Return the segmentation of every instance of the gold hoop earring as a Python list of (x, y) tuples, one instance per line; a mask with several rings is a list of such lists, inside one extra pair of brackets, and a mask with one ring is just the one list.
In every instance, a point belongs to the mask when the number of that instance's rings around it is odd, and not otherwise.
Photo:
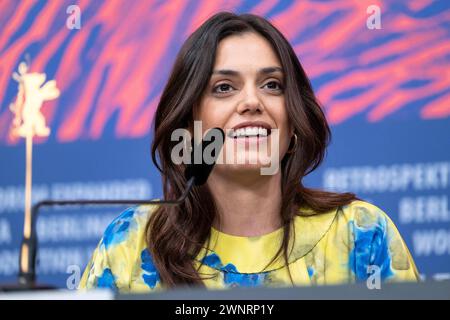
[(295, 141), (294, 145), (292, 149), (288, 149), (286, 153), (289, 154), (291, 154), (295, 152), (297, 148), (298, 137), (297, 137), (296, 133), (294, 133), (294, 137)]

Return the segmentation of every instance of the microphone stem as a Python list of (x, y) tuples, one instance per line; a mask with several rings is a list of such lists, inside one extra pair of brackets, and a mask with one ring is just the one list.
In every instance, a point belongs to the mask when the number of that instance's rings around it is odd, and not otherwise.
[(39, 209), (45, 206), (51, 206), (104, 205), (149, 205), (153, 204), (178, 205), (184, 201), (195, 183), (195, 177), (191, 177), (187, 182), (186, 187), (181, 196), (175, 200), (156, 200), (152, 201), (148, 200), (44, 200), (37, 203), (31, 208), (31, 232), (29, 236), (24, 235), (21, 246), (19, 258), (19, 284), (28, 288), (32, 288), (35, 286), (36, 274), (36, 259), (38, 244), (36, 225)]

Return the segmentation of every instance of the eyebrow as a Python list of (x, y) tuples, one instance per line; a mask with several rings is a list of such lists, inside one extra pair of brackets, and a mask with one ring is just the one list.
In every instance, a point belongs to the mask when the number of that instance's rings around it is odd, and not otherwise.
[[(228, 69), (221, 69), (219, 70), (215, 70), (211, 73), (214, 75), (216, 74), (223, 75), (236, 76), (240, 75), (240, 72), (234, 70)], [(283, 69), (280, 67), (266, 67), (258, 70), (258, 74), (269, 74), (277, 72), (279, 72), (283, 73)]]

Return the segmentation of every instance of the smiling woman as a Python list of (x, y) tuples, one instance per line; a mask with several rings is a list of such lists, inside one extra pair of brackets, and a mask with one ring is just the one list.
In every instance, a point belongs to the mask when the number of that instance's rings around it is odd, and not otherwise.
[[(306, 188), (302, 182), (303, 178), (321, 164), (330, 138), (330, 129), (308, 79), (289, 42), (268, 20), (251, 14), (219, 13), (209, 19), (186, 40), (179, 53), (156, 112), (152, 159), (162, 173), (164, 199), (179, 198), (185, 187), (184, 165), (172, 162), (171, 152), (175, 144), (170, 134), (183, 127), (192, 133), (195, 120), (202, 122), (202, 134), (215, 126), (226, 130), (225, 149), (233, 149), (232, 160), (243, 156), (244, 162), (227, 161), (214, 167), (206, 185), (194, 187), (183, 205), (170, 207), (142, 206), (131, 208), (118, 217), (107, 229), (84, 273), (80, 288), (108, 287), (124, 291), (148, 291), (187, 285), (197, 285), (209, 288), (223, 288), (237, 286), (281, 286), (350, 283), (376, 277), (386, 281), (418, 281), (418, 275), (413, 259), (395, 226), (386, 214), (374, 205), (360, 200), (353, 193), (334, 193)], [(274, 153), (281, 169), (271, 174), (261, 174), (260, 168)], [(268, 155), (258, 147), (268, 143)]]

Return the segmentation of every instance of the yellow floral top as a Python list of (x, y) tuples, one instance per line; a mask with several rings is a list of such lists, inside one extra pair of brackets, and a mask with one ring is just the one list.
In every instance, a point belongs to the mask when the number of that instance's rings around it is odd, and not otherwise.
[[(409, 251), (392, 221), (380, 208), (363, 201), (353, 201), (351, 204), (319, 215), (306, 208), (306, 214), (294, 218), (295, 238), (291, 243), (288, 264), (294, 284), (291, 282), (284, 259), (280, 258), (265, 269), (274, 256), (281, 244), (283, 232), (282, 228), (258, 237), (244, 237), (229, 235), (212, 228), (209, 248), (202, 250), (194, 262), (200, 273), (211, 275), (212, 279), (204, 280), (206, 288), (217, 289), (239, 286), (255, 287), (263, 286), (321, 285), (351, 283), (362, 281), (377, 274), (385, 282), (402, 281), (418, 281), (419, 275)], [(158, 272), (146, 247), (145, 236), (145, 226), (149, 216), (157, 206), (148, 205), (129, 208), (109, 225), (85, 270), (79, 287), (83, 289), (105, 287), (124, 292), (146, 292), (163, 289)]]

